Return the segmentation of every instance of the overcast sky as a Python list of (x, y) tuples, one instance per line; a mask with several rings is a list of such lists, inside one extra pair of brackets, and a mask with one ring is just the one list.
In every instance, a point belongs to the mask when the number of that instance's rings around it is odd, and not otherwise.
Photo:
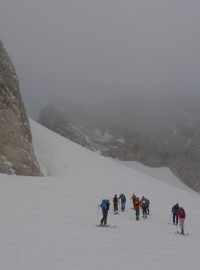
[(200, 0), (194, 0), (50, 0), (0, 0), (0, 38), (3, 42), (13, 61), (20, 80), (21, 89), (27, 110), (30, 116), (36, 118), (41, 107), (55, 101), (62, 101), (86, 104), (100, 102), (121, 96), (129, 98), (133, 93), (141, 93), (146, 99), (150, 96), (154, 96), (158, 93), (179, 93), (188, 92), (192, 94), (200, 91)]

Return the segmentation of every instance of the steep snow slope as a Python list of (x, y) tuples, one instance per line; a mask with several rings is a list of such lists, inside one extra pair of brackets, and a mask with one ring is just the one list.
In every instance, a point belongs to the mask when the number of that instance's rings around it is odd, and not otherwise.
[[(31, 123), (34, 145), (38, 160), (47, 176), (42, 178), (9, 176), (0, 175), (0, 196), (1, 200), (0, 209), (0, 232), (1, 236), (0, 247), (0, 263), (3, 269), (28, 270), (61, 270), (67, 269), (74, 270), (85, 269), (89, 270), (116, 269), (147, 269), (151, 270), (160, 269), (194, 269), (198, 268), (199, 243), (200, 235), (199, 229), (200, 225), (200, 218), (197, 211), (200, 200), (199, 195), (172, 186), (126, 167), (113, 160), (105, 158), (65, 139), (34, 122)], [(102, 198), (110, 198), (121, 192), (126, 193), (128, 200), (128, 208), (126, 212), (114, 216), (111, 208), (108, 219), (108, 223), (117, 225), (117, 229), (96, 228), (95, 224), (100, 221), (101, 213), (97, 206)], [(174, 234), (176, 228), (168, 223), (170, 216), (170, 208), (174, 202), (179, 202), (185, 209), (187, 214), (186, 229), (191, 234), (187, 237)], [(151, 201), (151, 215), (148, 220), (135, 221), (130, 205), (129, 200), (133, 192), (139, 196), (146, 195)]]

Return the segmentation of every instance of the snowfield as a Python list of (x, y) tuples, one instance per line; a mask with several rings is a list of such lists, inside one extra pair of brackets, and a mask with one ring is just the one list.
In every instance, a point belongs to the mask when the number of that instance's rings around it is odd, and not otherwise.
[[(126, 165), (126, 166), (143, 173), (156, 179), (158, 179), (166, 183), (170, 184), (179, 188), (185, 190), (192, 192), (192, 191), (192, 190), (177, 178), (176, 177), (171, 171), (169, 168), (165, 167), (157, 167), (159, 168), (152, 167), (148, 167), (138, 162), (132, 161), (123, 161), (122, 164)], [(197, 193), (195, 192), (193, 191), (194, 193)]]
[[(151, 270), (171, 270), (198, 269), (199, 262), (200, 222), (199, 208), (200, 202), (200, 197), (198, 193), (177, 186), (177, 180), (167, 183), (123, 165), (116, 161), (103, 157), (76, 144), (31, 121), (31, 126), (35, 151), (45, 177), (25, 177), (0, 175), (0, 269), (5, 270), (97, 270), (131, 270), (135, 269), (140, 270), (146, 269)], [(101, 212), (98, 207), (103, 197), (112, 199), (115, 194), (120, 194), (122, 192), (127, 196), (127, 211), (118, 215), (113, 215), (111, 206), (108, 217), (108, 224), (117, 225), (117, 228), (98, 228), (94, 225), (100, 222)], [(130, 197), (134, 193), (140, 197), (143, 195), (149, 198), (151, 202), (151, 216), (146, 220), (141, 219), (137, 222), (131, 208)], [(185, 223), (186, 227), (185, 231), (190, 233), (188, 237), (174, 234), (177, 228), (171, 224), (170, 213), (172, 205), (177, 202), (185, 208), (187, 217)]]

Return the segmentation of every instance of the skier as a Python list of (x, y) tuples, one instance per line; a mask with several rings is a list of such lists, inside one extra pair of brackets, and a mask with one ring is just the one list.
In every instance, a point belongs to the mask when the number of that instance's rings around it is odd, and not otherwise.
[(137, 198), (137, 197), (134, 193), (131, 198), (132, 200), (134, 210), (135, 208), (134, 207), (134, 203)]
[(143, 216), (143, 218), (147, 218), (147, 212), (148, 214), (147, 210), (149, 205), (149, 200), (147, 199), (143, 196), (141, 200), (140, 201), (140, 206), (142, 210)]
[(179, 222), (180, 227), (181, 231), (181, 234), (184, 234), (184, 223), (186, 215), (185, 214), (185, 210), (181, 207), (179, 207), (176, 213), (176, 217)]
[(116, 194), (115, 195), (113, 199), (113, 202), (114, 214), (118, 214), (118, 208), (119, 200)]
[(134, 207), (136, 215), (136, 220), (139, 220), (140, 208), (140, 201), (139, 197), (135, 197), (137, 198), (134, 200)]
[(119, 200), (121, 200), (121, 211), (124, 212), (125, 210), (126, 198), (124, 194), (122, 192), (119, 197)]
[(179, 204), (177, 203), (172, 207), (171, 212), (172, 210), (173, 220), (173, 224), (176, 225), (178, 224), (178, 219), (176, 215), (177, 212), (179, 208)]
[(101, 206), (103, 216), (100, 223), (102, 227), (103, 226), (106, 226), (107, 224), (107, 220), (108, 212), (110, 205), (110, 204), (109, 200), (105, 199), (103, 199), (100, 205), (100, 208)]

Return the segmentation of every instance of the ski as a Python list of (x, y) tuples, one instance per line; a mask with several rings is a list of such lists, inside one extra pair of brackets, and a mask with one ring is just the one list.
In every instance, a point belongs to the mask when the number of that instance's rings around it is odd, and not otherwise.
[(118, 226), (114, 225), (105, 225), (97, 224), (96, 227), (107, 228), (116, 228)]
[(181, 232), (177, 231), (174, 233), (177, 234), (184, 236), (188, 236), (189, 234), (190, 233), (186, 233), (182, 234)]

